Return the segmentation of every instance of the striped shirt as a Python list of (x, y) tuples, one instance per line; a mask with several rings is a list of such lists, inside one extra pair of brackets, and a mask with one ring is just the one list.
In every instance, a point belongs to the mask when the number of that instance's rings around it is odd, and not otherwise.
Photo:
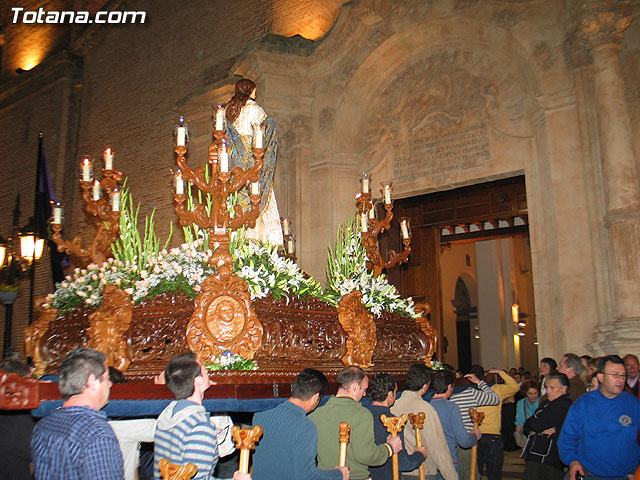
[(192, 480), (204, 480), (213, 478), (213, 473), (218, 460), (218, 452), (216, 432), (209, 421), (209, 417), (203, 406), (184, 399), (171, 402), (159, 416), (154, 441), (154, 478), (161, 479), (158, 466), (160, 459), (165, 458), (174, 464), (183, 465), (194, 463), (199, 470)]
[(36, 479), (41, 480), (86, 480), (121, 480), (123, 476), (123, 458), (114, 432), (108, 424), (104, 413), (85, 406), (74, 406), (57, 409), (41, 420), (35, 427), (31, 441), (31, 449)]
[(454, 393), (449, 400), (457, 405), (460, 411), (465, 429), (470, 432), (473, 428), (473, 423), (469, 414), (469, 409), (472, 408), (476, 409), (480, 406), (485, 405), (498, 405), (500, 402), (500, 398), (497, 393), (490, 388), (484, 381), (480, 381), (477, 385), (478, 389), (472, 386), (458, 393)]

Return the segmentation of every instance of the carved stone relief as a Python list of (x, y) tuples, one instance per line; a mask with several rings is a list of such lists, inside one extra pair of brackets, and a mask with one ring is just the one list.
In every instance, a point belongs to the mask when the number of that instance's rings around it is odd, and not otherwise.
[(532, 53), (535, 61), (537, 65), (540, 70), (545, 71), (549, 70), (555, 63), (555, 59), (550, 49), (548, 44), (544, 41), (540, 41), (533, 44), (532, 49)]
[(371, 101), (371, 113), (367, 116), (370, 120), (365, 128), (365, 147), (374, 161), (379, 161), (397, 144), (401, 144), (420, 136), (437, 135), (441, 132), (469, 125), (495, 124), (499, 121), (510, 128), (518, 128), (519, 123), (526, 122), (530, 96), (507, 69), (496, 64), (491, 58), (479, 51), (447, 49), (427, 54), (408, 65), (391, 81), (380, 97)]
[(496, 17), (496, 22), (502, 28), (506, 30), (510, 30), (517, 25), (522, 22), (522, 17), (511, 9), (505, 8), (498, 13)]
[(335, 109), (326, 107), (321, 111), (319, 118), (319, 129), (322, 133), (326, 133), (332, 130), (335, 120)]

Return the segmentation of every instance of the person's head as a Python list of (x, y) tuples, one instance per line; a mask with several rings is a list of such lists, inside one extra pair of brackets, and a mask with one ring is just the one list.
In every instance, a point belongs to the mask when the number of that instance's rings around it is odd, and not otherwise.
[(445, 398), (449, 398), (452, 394), (454, 381), (454, 375), (452, 371), (446, 370), (437, 370), (433, 375), (431, 387), (436, 395), (445, 395)]
[(509, 375), (513, 377), (514, 375), (518, 373), (517, 369), (513, 367), (509, 369)]
[(369, 380), (365, 372), (359, 367), (353, 365), (343, 369), (337, 376), (337, 381), (339, 389), (338, 393), (350, 395), (357, 401), (361, 400), (365, 393), (369, 384)]
[(393, 406), (396, 398), (397, 388), (397, 381), (394, 376), (387, 374), (378, 374), (372, 378), (369, 384), (369, 394), (371, 397), (372, 401), (389, 407)]
[(556, 371), (557, 367), (557, 363), (554, 359), (549, 357), (544, 357), (540, 362), (540, 375), (541, 375), (545, 376), (554, 371)]
[(525, 371), (523, 375), (523, 379), (526, 380), (532, 379), (531, 378), (531, 373), (529, 371)]
[(187, 352), (173, 357), (168, 363), (165, 369), (165, 378), (166, 384), (176, 399), (194, 399), (196, 403), (200, 403), (205, 391), (210, 387), (210, 381), (205, 367), (194, 352)]
[(634, 379), (634, 378), (638, 377), (639, 373), (639, 364), (638, 357), (632, 354), (628, 354), (623, 357), (623, 361), (628, 378)]
[(522, 379), (520, 372), (516, 373), (512, 376), (515, 381), (519, 383), (523, 380)]
[(598, 381), (600, 385), (600, 391), (606, 398), (614, 398), (621, 394), (626, 384), (627, 375), (623, 361), (618, 355), (608, 355), (603, 357), (602, 357), (598, 366)]
[(464, 372), (462, 370), (458, 369), (456, 369), (455, 374), (455, 376), (457, 379), (465, 377), (464, 376)]
[(538, 382), (534, 380), (525, 380), (521, 385), (520, 390), (523, 396), (524, 396), (528, 399), (530, 403), (534, 403), (540, 394), (540, 390)]
[(233, 123), (239, 115), (241, 110), (250, 98), (255, 98), (256, 83), (248, 79), (240, 79), (235, 86), (235, 93), (227, 105), (226, 112), (226, 117), (229, 122)]
[(120, 384), (127, 383), (127, 381), (123, 373), (114, 367), (113, 366), (109, 366), (109, 378), (113, 385), (114, 384)]
[(60, 367), (58, 388), (63, 399), (68, 400), (73, 397), (82, 396), (83, 403), (97, 410), (101, 409), (108, 401), (111, 384), (108, 374), (105, 355), (95, 350), (82, 347), (76, 347), (64, 358)]
[(30, 371), (27, 365), (22, 362), (18, 360), (13, 358), (8, 357), (0, 360), (0, 369), (7, 373), (11, 373), (16, 374), (22, 377), (27, 377), (30, 375)]
[(418, 391), (422, 389), (426, 386), (425, 391), (429, 386), (431, 381), (432, 373), (430, 368), (423, 364), (413, 364), (408, 370), (408, 371), (405, 383), (407, 389), (411, 391)]
[(558, 371), (565, 374), (568, 378), (572, 378), (579, 375), (582, 371), (582, 359), (575, 354), (571, 353), (565, 353), (561, 359), (560, 364), (558, 367)]
[(599, 388), (599, 383), (597, 373), (598, 372), (591, 374), (591, 378), (589, 383), (587, 387), (587, 391), (591, 391), (598, 390)]
[(299, 400), (302, 403), (308, 403), (308, 413), (314, 409), (324, 395), (328, 388), (328, 381), (325, 375), (321, 372), (314, 369), (308, 368), (303, 370), (298, 374), (291, 387), (292, 393), (291, 398)]
[(567, 376), (563, 373), (556, 371), (557, 372), (552, 372), (546, 376), (545, 384), (546, 390), (546, 394), (549, 401), (553, 401), (563, 395), (567, 393), (569, 386), (569, 380)]
[(471, 367), (470, 372), (470, 373), (475, 375), (479, 380), (484, 380), (485, 376), (485, 371), (482, 365), (476, 364)]

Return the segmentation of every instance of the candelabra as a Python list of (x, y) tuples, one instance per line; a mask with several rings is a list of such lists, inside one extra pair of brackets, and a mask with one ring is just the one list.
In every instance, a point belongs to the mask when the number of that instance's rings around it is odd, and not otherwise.
[(83, 192), (82, 197), (85, 206), (85, 210), (90, 216), (90, 221), (95, 225), (96, 231), (94, 238), (89, 248), (82, 247), (80, 236), (76, 237), (69, 241), (65, 241), (62, 237), (62, 205), (58, 203), (53, 205), (53, 217), (51, 222), (52, 238), (57, 245), (58, 251), (77, 256), (85, 266), (89, 263), (101, 264), (111, 255), (110, 247), (119, 235), (119, 220), (121, 213), (121, 183), (124, 177), (121, 172), (113, 169), (113, 152), (108, 148), (103, 155), (105, 166), (102, 171), (103, 177), (101, 181), (92, 179), (91, 160), (85, 156), (82, 161), (82, 176), (80, 183)]
[(361, 176), (362, 191), (356, 195), (357, 209), (360, 218), (361, 230), (361, 240), (365, 248), (368, 259), (366, 263), (367, 269), (377, 276), (381, 274), (383, 270), (408, 261), (408, 257), (411, 251), (411, 236), (409, 218), (403, 216), (400, 220), (400, 224), (402, 240), (404, 246), (403, 251), (399, 253), (389, 248), (386, 261), (380, 252), (377, 239), (378, 235), (390, 228), (393, 217), (393, 201), (391, 197), (392, 183), (382, 183), (383, 204), (385, 211), (385, 217), (381, 219), (376, 218), (376, 202), (372, 198), (369, 187), (370, 183), (370, 175), (364, 172)]
[(283, 246), (281, 255), (285, 257), (290, 259), (295, 262), (297, 261), (295, 250), (295, 236), (291, 232), (291, 224), (288, 218), (281, 218), (281, 222), (283, 235)]
[[(233, 259), (229, 251), (230, 232), (245, 226), (253, 229), (260, 212), (260, 202), (259, 177), (262, 170), (265, 151), (263, 147), (263, 131), (259, 125), (254, 128), (253, 145), (253, 166), (246, 169), (235, 167), (230, 170), (226, 136), (221, 122), (217, 120), (213, 135), (214, 139), (208, 150), (211, 176), (203, 165), (193, 169), (188, 166), (186, 158), (188, 134), (186, 121), (181, 117), (176, 129), (176, 140), (175, 151), (179, 169), (175, 174), (175, 210), (183, 227), (193, 224), (209, 232), (209, 247), (213, 252), (209, 265), (217, 271), (202, 283), (195, 310), (187, 327), (187, 341), (193, 351), (203, 359), (210, 360), (217, 354), (229, 350), (246, 358), (253, 358), (254, 352), (259, 348), (262, 338), (262, 328), (253, 309), (247, 284), (243, 279), (232, 273)], [(201, 203), (196, 203), (191, 210), (185, 207), (185, 181), (189, 182), (208, 196), (209, 209)], [(230, 212), (229, 197), (244, 188), (250, 188), (250, 208), (245, 210), (243, 205), (237, 203)], [(220, 118), (220, 108), (215, 119)]]

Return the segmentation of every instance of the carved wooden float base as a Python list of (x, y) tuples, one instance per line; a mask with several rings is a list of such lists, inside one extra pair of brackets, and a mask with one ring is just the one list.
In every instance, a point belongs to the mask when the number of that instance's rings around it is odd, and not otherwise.
[[(435, 333), (424, 317), (415, 320), (408, 317), (386, 313), (376, 319), (361, 306), (360, 292), (353, 292), (343, 298), (338, 308), (312, 298), (302, 300), (297, 297), (277, 300), (271, 297), (254, 300), (251, 306), (263, 330), (261, 341), (253, 355), (258, 371), (240, 372), (217, 372), (212, 375), (218, 383), (259, 383), (290, 382), (301, 369), (309, 367), (318, 369), (332, 376), (346, 365), (356, 364), (373, 372), (403, 373), (411, 363), (430, 361), (436, 345)], [(39, 374), (57, 374), (62, 359), (74, 346), (89, 346), (105, 352), (108, 364), (120, 368), (129, 379), (148, 379), (161, 372), (174, 355), (191, 350), (187, 337), (188, 325), (193, 323), (195, 301), (181, 293), (165, 293), (135, 305), (123, 299), (120, 291), (104, 291), (105, 298), (97, 311), (79, 308), (55, 316), (55, 311), (37, 308), (37, 319), (27, 332), (27, 354), (33, 358)], [(199, 354), (203, 361), (202, 351), (221, 351), (227, 342), (215, 343), (210, 334), (207, 341), (212, 342), (206, 349), (200, 349)]]

